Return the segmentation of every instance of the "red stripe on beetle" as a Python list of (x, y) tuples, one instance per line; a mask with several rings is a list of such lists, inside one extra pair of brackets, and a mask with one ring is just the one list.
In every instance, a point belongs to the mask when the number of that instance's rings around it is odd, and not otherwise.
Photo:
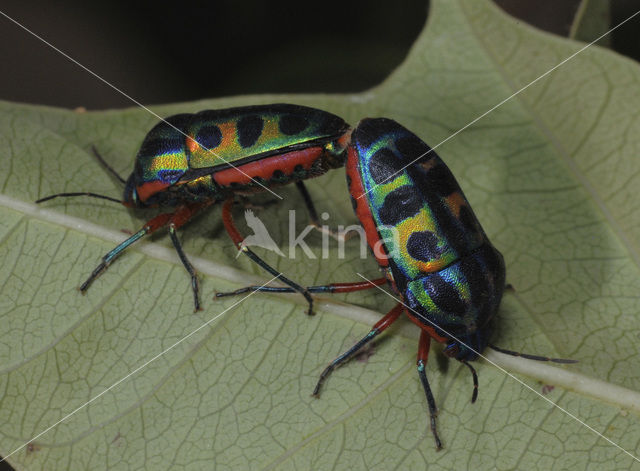
[(136, 188), (136, 193), (137, 191), (139, 201), (144, 203), (147, 199), (155, 194), (163, 191), (171, 185), (165, 182), (157, 181), (149, 181), (151, 182), (146, 182), (140, 185)]
[(216, 183), (224, 187), (230, 186), (233, 183), (245, 185), (249, 184), (253, 178), (260, 177), (267, 181), (271, 179), (275, 171), (280, 171), (287, 176), (293, 174), (298, 165), (305, 170), (309, 170), (318, 159), (324, 152), (324, 148), (318, 146), (287, 153), (277, 156), (273, 156), (242, 165), (237, 168), (231, 168), (217, 172), (213, 176)]
[(360, 198), (365, 192), (358, 169), (359, 159), (358, 151), (351, 145), (348, 150), (348, 156), (346, 166), (346, 173), (351, 182), (349, 190), (352, 197), (356, 204), (355, 211), (357, 217), (365, 231), (367, 241), (380, 267), (384, 268), (389, 266), (388, 257), (379, 257), (381, 251), (384, 244), (382, 243), (366, 197)]

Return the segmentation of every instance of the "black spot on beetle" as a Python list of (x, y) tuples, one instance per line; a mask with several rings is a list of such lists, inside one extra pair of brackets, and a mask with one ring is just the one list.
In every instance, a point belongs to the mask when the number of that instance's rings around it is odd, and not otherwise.
[(219, 127), (215, 125), (207, 125), (199, 129), (195, 137), (196, 142), (205, 149), (209, 150), (217, 148), (221, 144), (222, 140), (222, 133)]
[(379, 214), (382, 224), (394, 226), (404, 220), (416, 214), (421, 209), (423, 202), (412, 186), (402, 186), (387, 195), (382, 206), (379, 211)]
[(282, 133), (286, 135), (294, 135), (298, 134), (307, 128), (309, 124), (308, 120), (305, 117), (297, 115), (289, 114), (281, 117), (279, 121), (279, 128)]
[(249, 115), (240, 119), (237, 124), (237, 128), (238, 142), (243, 149), (254, 145), (262, 133), (264, 124), (264, 122), (258, 115)]
[(394, 179), (403, 168), (402, 162), (397, 157), (389, 148), (382, 148), (371, 156), (368, 167), (372, 178), (376, 184), (382, 184)]
[(407, 242), (407, 250), (410, 256), (415, 259), (426, 262), (436, 259), (441, 255), (442, 251), (438, 246), (438, 239), (435, 234), (429, 231), (420, 231), (418, 232), (413, 232), (410, 236)]
[(434, 273), (426, 278), (423, 284), (426, 291), (438, 308), (447, 313), (463, 315), (467, 311), (467, 307), (459, 292), (456, 287), (442, 278), (439, 273)]

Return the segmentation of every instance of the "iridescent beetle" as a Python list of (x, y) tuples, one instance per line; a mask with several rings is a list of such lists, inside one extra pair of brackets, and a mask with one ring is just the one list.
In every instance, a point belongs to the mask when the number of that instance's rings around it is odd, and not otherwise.
[(131, 244), (162, 227), (168, 226), (171, 240), (183, 264), (191, 277), (195, 308), (200, 309), (196, 271), (187, 259), (175, 231), (192, 218), (194, 214), (217, 202), (224, 201), (222, 217), (226, 229), (236, 246), (244, 252), (254, 261), (306, 298), (312, 314), (312, 298), (306, 290), (268, 265), (246, 246), (241, 245), (243, 238), (235, 226), (231, 213), (234, 197), (253, 193), (277, 186), (295, 182), (309, 211), (313, 225), (319, 226), (316, 210), (302, 180), (320, 175), (330, 169), (343, 166), (351, 127), (342, 118), (321, 110), (291, 104), (272, 104), (203, 111), (195, 114), (179, 114), (170, 117), (156, 125), (146, 136), (137, 155), (133, 172), (126, 182), (95, 152), (101, 163), (125, 185), (123, 201), (89, 192), (56, 194), (35, 201), (39, 203), (55, 198), (85, 195), (119, 202), (128, 207), (144, 208), (173, 205), (174, 211), (158, 215), (146, 223), (141, 229), (104, 256), (100, 264), (80, 287), (82, 293)]
[[(347, 351), (339, 356), (323, 371), (313, 392), (317, 396), (324, 381), (335, 368), (350, 359), (365, 345), (390, 326), (404, 311), (421, 330), (417, 359), (417, 369), (427, 399), (430, 415), (430, 425), (438, 450), (442, 446), (436, 427), (437, 410), (425, 371), (431, 339), (445, 344), (444, 354), (463, 363), (472, 373), (474, 387), (471, 402), (475, 402), (478, 390), (477, 373), (468, 362), (476, 359), (488, 345), (491, 332), (491, 321), (497, 312), (505, 286), (505, 267), (502, 255), (489, 241), (452, 173), (436, 153), (416, 136), (393, 120), (380, 118), (362, 120), (351, 134), (346, 167), (347, 180), (355, 212), (366, 233), (367, 241), (385, 277), (371, 281), (333, 284), (306, 288), (311, 293), (333, 293), (357, 291), (388, 283), (401, 301), (374, 326), (370, 332)], [(291, 288), (250, 286), (230, 293), (217, 293), (223, 296), (251, 291), (292, 292)], [(536, 360), (570, 363), (574, 360), (556, 359), (518, 353), (492, 346), (497, 351)]]

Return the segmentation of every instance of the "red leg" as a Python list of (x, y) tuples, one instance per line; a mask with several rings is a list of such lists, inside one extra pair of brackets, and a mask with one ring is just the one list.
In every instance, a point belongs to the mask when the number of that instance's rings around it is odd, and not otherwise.
[(140, 230), (124, 241), (104, 256), (99, 266), (94, 270), (90, 276), (80, 287), (80, 291), (85, 292), (94, 280), (128, 247), (143, 237), (154, 232), (160, 228), (168, 224), (170, 234), (173, 244), (177, 251), (183, 264), (192, 276), (192, 286), (194, 290), (195, 306), (199, 309), (197, 280), (194, 269), (188, 261), (174, 231), (191, 219), (195, 213), (212, 203), (210, 202), (179, 206), (174, 213), (164, 213), (157, 216), (148, 221)]
[(327, 376), (337, 367), (351, 358), (365, 345), (385, 330), (398, 319), (399, 316), (404, 312), (404, 308), (403, 304), (399, 303), (375, 324), (367, 335), (360, 340), (352, 347), (332, 361), (321, 374), (319, 379), (313, 392), (313, 396), (318, 396), (321, 387)]
[(199, 284), (196, 271), (184, 252), (177, 236), (177, 229), (189, 221), (197, 212), (213, 203), (211, 202), (199, 203), (181, 206), (171, 216), (168, 222), (170, 238), (183, 265), (191, 277), (191, 282), (194, 301), (194, 311), (201, 310), (199, 299)]
[(249, 248), (242, 244), (244, 238), (237, 229), (234, 222), (232, 214), (233, 198), (229, 198), (224, 203), (222, 211), (222, 217), (225, 228), (231, 239), (238, 249), (244, 253), (252, 260), (264, 269), (276, 277), (295, 291), (303, 295), (309, 304), (308, 314), (313, 316), (313, 300), (309, 292), (304, 288), (286, 277), (280, 272), (270, 266)]

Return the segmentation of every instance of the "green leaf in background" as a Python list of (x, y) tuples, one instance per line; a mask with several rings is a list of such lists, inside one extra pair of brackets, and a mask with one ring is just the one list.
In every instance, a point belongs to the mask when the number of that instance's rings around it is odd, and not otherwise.
[[(582, 0), (579, 6), (570, 29), (569, 36), (571, 38), (587, 42), (592, 42), (608, 31), (610, 26), (611, 12), (611, 0)], [(598, 45), (605, 47), (611, 46), (611, 38), (608, 34), (598, 41)]]
[[(253, 296), (227, 311), (238, 300), (212, 301), (213, 293), (246, 284), (265, 274), (236, 253), (222, 228), (219, 208), (214, 208), (188, 225), (181, 234), (187, 252), (202, 275), (203, 312), (193, 313), (189, 280), (165, 235), (127, 252), (82, 297), (76, 289), (104, 253), (150, 216), (106, 202), (78, 199), (34, 205), (34, 199), (57, 192), (87, 190), (117, 196), (122, 190), (89, 152), (94, 144), (121, 174), (129, 173), (137, 147), (156, 119), (142, 109), (88, 113), (0, 103), (0, 146), (4, 151), (0, 206), (0, 324), (0, 455), (9, 454), (209, 320), (213, 322), (8, 458), (16, 469), (556, 469), (640, 469), (633, 458), (548, 402), (554, 402), (635, 456), (640, 455), (640, 368), (638, 357), (640, 338), (640, 181), (639, 66), (594, 45), (437, 149), (456, 175), (489, 236), (506, 257), (508, 280), (516, 290), (505, 295), (493, 342), (506, 348), (581, 361), (562, 370), (486, 352), (491, 360), (534, 377), (513, 375), (540, 395), (485, 361), (479, 362), (480, 389), (478, 403), (470, 405), (471, 379), (463, 366), (432, 355), (428, 373), (440, 411), (438, 422), (445, 449), (437, 453), (427, 423), (427, 406), (415, 371), (416, 329), (408, 323), (391, 330), (371, 352), (333, 373), (319, 400), (309, 396), (324, 365), (365, 333), (377, 318), (394, 304), (383, 292), (355, 293), (340, 298), (354, 306), (321, 301), (315, 317), (307, 318), (298, 297)], [(377, 88), (355, 95), (255, 96), (153, 107), (161, 115), (232, 106), (287, 101), (328, 109), (353, 123), (366, 116), (393, 117), (434, 146), (581, 48), (584, 44), (541, 33), (506, 16), (488, 1), (436, 1), (432, 5), (429, 22), (402, 66)], [(372, 259), (359, 260), (357, 243), (349, 243), (346, 258), (286, 259), (269, 252), (264, 258), (303, 285), (357, 279), (356, 272), (375, 277), (378, 269)], [(342, 173), (338, 170), (309, 184), (319, 210), (328, 210), (331, 225), (355, 223)], [(286, 244), (288, 209), (306, 214), (293, 188), (284, 188), (285, 202), (258, 212), (276, 241)], [(322, 246), (321, 235), (311, 234), (308, 243), (318, 256)]]

